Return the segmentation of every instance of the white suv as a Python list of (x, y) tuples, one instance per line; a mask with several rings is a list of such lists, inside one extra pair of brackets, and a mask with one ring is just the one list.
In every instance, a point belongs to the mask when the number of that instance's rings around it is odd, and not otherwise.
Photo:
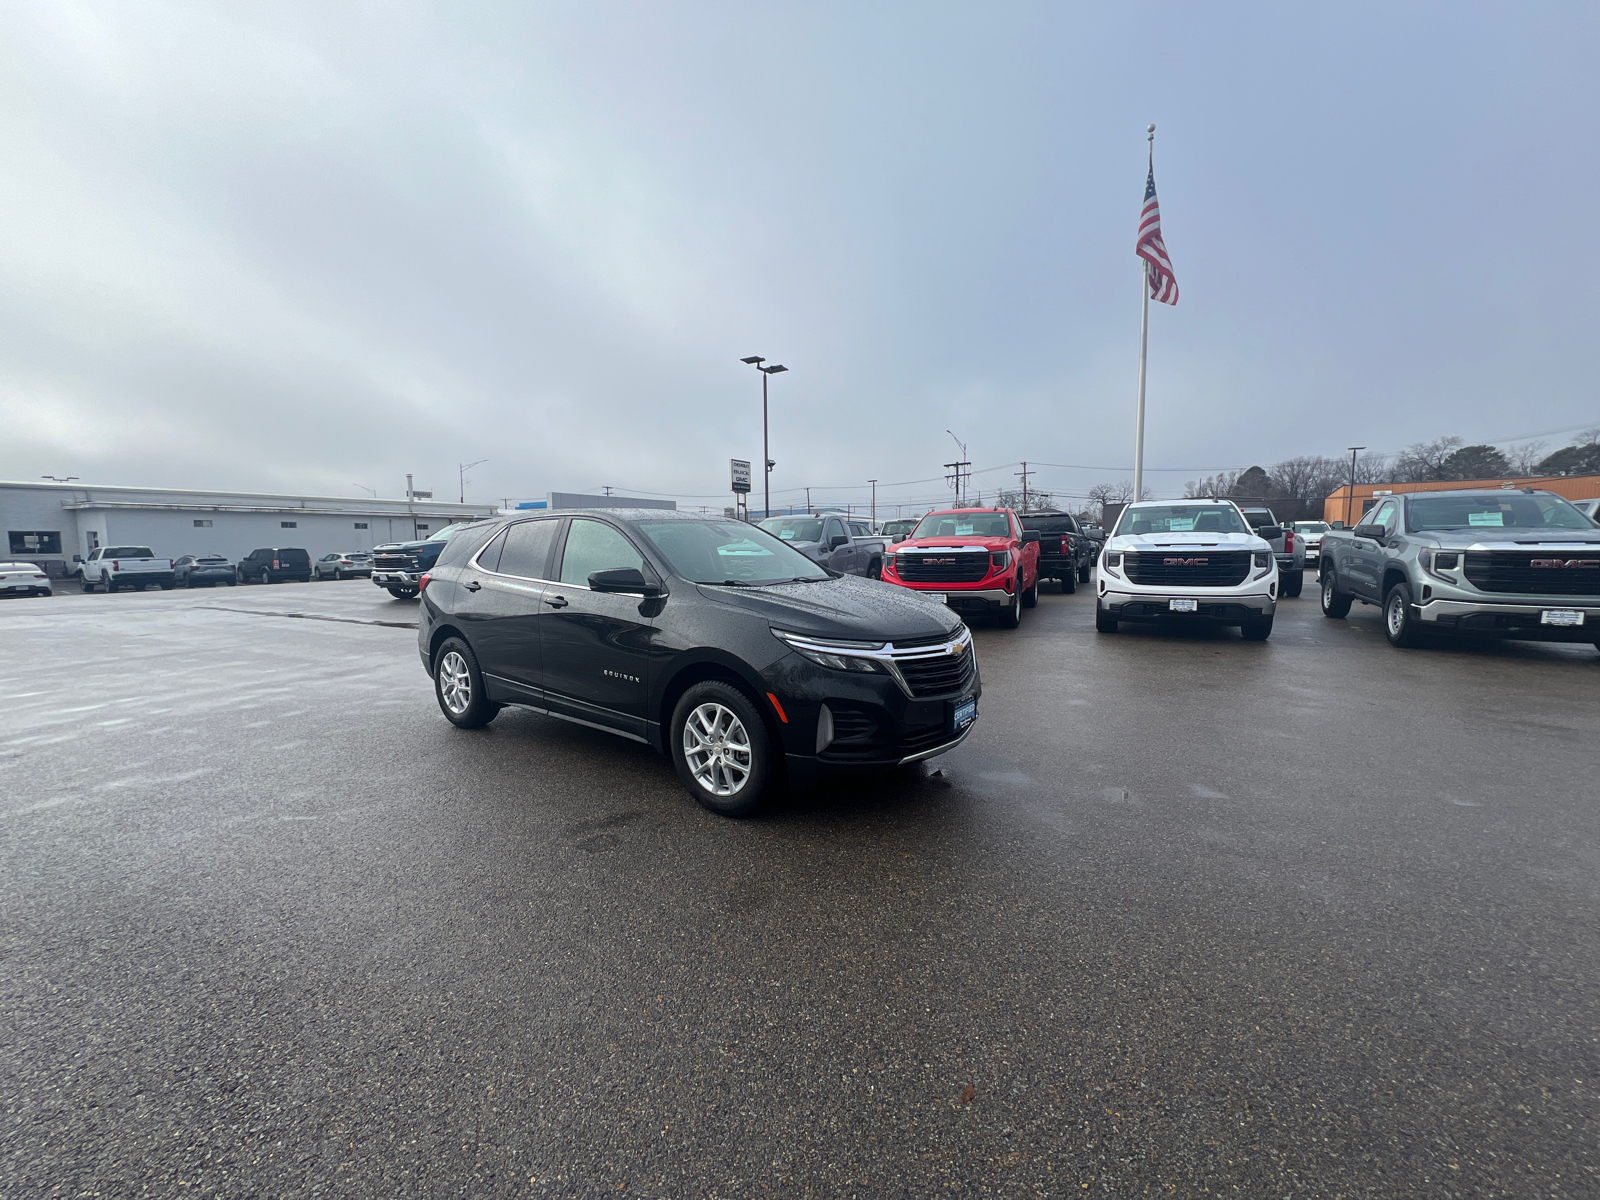
[(1197, 621), (1238, 626), (1247, 640), (1264, 640), (1271, 634), (1279, 585), (1278, 568), (1272, 545), (1254, 532), (1237, 506), (1227, 499), (1141, 501), (1126, 506), (1099, 556), (1096, 628), (1103, 633), (1116, 632), (1120, 621)]

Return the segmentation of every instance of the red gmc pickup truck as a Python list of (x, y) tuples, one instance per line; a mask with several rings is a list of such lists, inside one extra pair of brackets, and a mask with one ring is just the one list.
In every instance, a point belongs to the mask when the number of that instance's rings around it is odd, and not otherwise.
[(1023, 530), (1015, 513), (1009, 509), (968, 509), (934, 511), (923, 517), (908, 539), (895, 545), (882, 570), (883, 581), (939, 596), (948, 606), (964, 615), (997, 613), (1002, 627), (1017, 628), (1023, 608), (1036, 605), (1038, 593), (1039, 532)]

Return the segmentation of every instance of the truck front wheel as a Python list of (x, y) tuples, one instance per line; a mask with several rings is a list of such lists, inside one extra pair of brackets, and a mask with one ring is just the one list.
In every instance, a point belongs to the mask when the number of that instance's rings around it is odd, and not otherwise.
[(999, 619), (1000, 628), (1015, 629), (1020, 625), (1022, 605), (1022, 593), (1020, 574), (1014, 581), (1013, 598), (1009, 606), (1002, 610)]
[(1386, 595), (1384, 606), (1384, 626), (1386, 637), (1392, 645), (1402, 648), (1411, 648), (1419, 645), (1422, 639), (1418, 621), (1411, 612), (1412, 598), (1409, 586), (1403, 582), (1396, 582)]
[(1324, 567), (1321, 583), (1321, 605), (1324, 616), (1333, 619), (1342, 619), (1346, 617), (1352, 605), (1353, 597), (1340, 591), (1338, 587), (1337, 578), (1332, 566)]
[(1096, 622), (1096, 630), (1100, 633), (1116, 633), (1118, 628), (1118, 620), (1102, 609), (1097, 607)]
[(1302, 594), (1304, 577), (1304, 570), (1298, 570), (1286, 573), (1280, 572), (1280, 590), (1283, 597), (1296, 598)]
[(1274, 619), (1271, 615), (1247, 620), (1241, 625), (1241, 634), (1245, 640), (1258, 641), (1264, 641), (1269, 638), (1273, 627)]

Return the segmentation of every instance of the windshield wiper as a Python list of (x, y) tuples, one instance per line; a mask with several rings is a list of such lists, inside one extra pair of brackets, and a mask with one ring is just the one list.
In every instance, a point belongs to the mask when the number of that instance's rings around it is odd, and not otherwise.
[(743, 580), (726, 579), (720, 582), (719, 586), (744, 587), (754, 586), (748, 582)]

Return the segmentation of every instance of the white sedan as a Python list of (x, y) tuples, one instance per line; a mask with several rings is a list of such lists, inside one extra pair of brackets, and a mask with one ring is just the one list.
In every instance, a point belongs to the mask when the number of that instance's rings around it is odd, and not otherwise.
[(48, 575), (36, 564), (20, 562), (0, 562), (0, 595), (53, 595), (53, 589)]

